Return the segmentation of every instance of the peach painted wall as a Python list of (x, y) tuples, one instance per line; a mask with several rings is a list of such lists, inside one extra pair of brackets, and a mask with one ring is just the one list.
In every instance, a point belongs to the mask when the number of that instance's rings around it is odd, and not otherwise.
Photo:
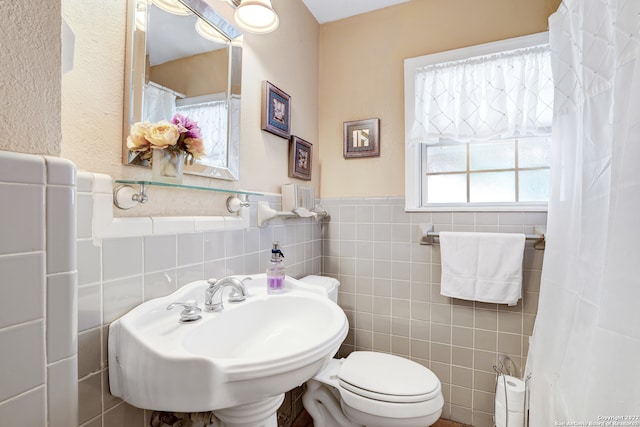
[(37, 154), (59, 155), (61, 147), (60, 112), (61, 39), (60, 2), (44, 2), (37, 0), (28, 0), (17, 2), (2, 2), (0, 21), (1, 58), (0, 63), (0, 92), (4, 102), (0, 112), (0, 150)]
[[(228, 75), (228, 56), (226, 48), (219, 50), (191, 56), (150, 67), (150, 80), (154, 82), (182, 93), (190, 97), (226, 92)], [(198, 73), (208, 75), (205, 79), (197, 78)]]
[[(241, 182), (235, 183), (221, 182), (222, 186), (278, 193), (280, 184), (293, 181), (287, 176), (288, 142), (260, 130), (260, 97), (262, 80), (270, 80), (292, 96), (292, 132), (314, 144), (313, 185), (320, 186), (321, 197), (400, 196), (404, 192), (403, 59), (407, 58), (546, 30), (548, 17), (558, 6), (560, 0), (534, 0), (523, 2), (508, 0), (416, 0), (393, 7), (319, 26), (300, 0), (274, 0), (273, 4), (280, 15), (281, 25), (277, 32), (262, 36), (247, 35), (244, 57), (241, 168)], [(76, 57), (73, 71), (62, 76), (62, 96), (59, 84), (59, 7), (54, 5), (12, 6), (2, 18), (13, 56), (4, 64), (0, 82), (11, 98), (22, 100), (2, 112), (5, 134), (10, 134), (16, 123), (27, 119), (31, 125), (19, 138), (3, 139), (0, 148), (14, 151), (59, 154), (73, 161), (80, 169), (128, 178), (149, 178), (150, 171), (121, 165), (125, 1), (62, 0), (62, 13), (76, 33)], [(381, 118), (381, 157), (345, 161), (342, 157), (342, 125), (344, 121), (371, 117)], [(136, 211), (135, 215), (213, 214), (210, 201), (202, 195), (186, 213), (179, 209), (173, 194), (156, 191), (157, 195), (148, 207)], [(187, 176), (187, 184), (213, 185), (209, 179)], [(41, 37), (22, 33), (21, 28), (37, 28)], [(61, 145), (58, 111), (62, 111), (62, 141)], [(35, 18), (44, 25), (28, 25)]]
[[(320, 129), (321, 197), (334, 197), (404, 196), (404, 100), (403, 59), (545, 31), (547, 31), (547, 17), (557, 9), (560, 0), (533, 0), (527, 1), (497, 0), (413, 0), (406, 3), (369, 13), (325, 24), (320, 27)], [(379, 158), (354, 159), (344, 160), (342, 152), (343, 122), (378, 117), (381, 121), (381, 153)]]
[[(260, 130), (262, 80), (269, 80), (293, 97), (292, 133), (313, 143), (316, 153), (318, 145), (318, 65), (319, 25), (300, 0), (273, 0), (273, 5), (280, 17), (280, 26), (275, 32), (265, 35), (245, 35), (243, 57), (240, 182), (229, 182), (187, 175), (183, 182), (187, 184), (279, 193), (281, 185), (290, 182), (303, 182), (288, 177), (288, 141)], [(126, 166), (121, 164), (123, 104), (126, 1), (106, 2), (99, 0), (62, 0), (62, 12), (76, 32), (76, 61), (73, 71), (62, 77), (62, 156), (73, 161), (80, 170), (109, 174), (115, 178), (138, 179), (150, 179), (151, 171), (145, 168)], [(116, 215), (146, 216), (203, 215), (227, 214), (223, 196), (201, 192), (167, 190), (154, 187), (148, 204), (129, 211), (116, 211)], [(217, 1), (209, 1), (213, 7), (228, 15), (227, 3)], [(311, 185), (319, 185), (318, 164), (315, 160)]]

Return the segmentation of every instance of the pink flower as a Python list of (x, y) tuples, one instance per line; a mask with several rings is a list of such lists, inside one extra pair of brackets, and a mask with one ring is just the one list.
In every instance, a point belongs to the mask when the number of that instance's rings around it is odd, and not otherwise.
[(179, 113), (176, 113), (173, 118), (172, 122), (177, 126), (181, 135), (184, 135), (185, 138), (201, 138), (201, 131), (197, 123), (197, 122), (191, 120), (187, 117)]
[(198, 159), (202, 158), (205, 154), (205, 150), (203, 142), (201, 138), (185, 138), (184, 142), (187, 148), (187, 151), (191, 154), (194, 159)]
[(196, 122), (177, 112), (171, 122), (164, 120), (153, 124), (146, 122), (139, 122), (134, 124), (131, 128), (130, 134), (127, 138), (127, 146), (130, 152), (135, 153), (140, 153), (137, 157), (143, 160), (147, 160), (151, 158), (151, 149), (165, 149), (175, 152), (184, 152), (186, 156), (185, 161), (191, 163), (196, 159), (200, 159), (206, 154), (205, 151), (200, 128)]

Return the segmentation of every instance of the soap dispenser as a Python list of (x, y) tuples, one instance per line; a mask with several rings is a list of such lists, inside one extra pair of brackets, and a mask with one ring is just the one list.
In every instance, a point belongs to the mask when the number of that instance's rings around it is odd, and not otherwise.
[(273, 245), (271, 252), (270, 266), (266, 269), (267, 281), (267, 293), (277, 293), (282, 291), (283, 289), (285, 274), (285, 268), (283, 260), (284, 256), (279, 247), (279, 242), (275, 241)]

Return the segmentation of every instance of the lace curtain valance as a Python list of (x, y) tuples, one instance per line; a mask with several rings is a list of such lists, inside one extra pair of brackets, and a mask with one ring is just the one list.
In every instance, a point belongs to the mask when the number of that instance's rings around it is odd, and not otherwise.
[(205, 148), (207, 154), (205, 158), (199, 160), (200, 163), (210, 166), (225, 167), (227, 163), (228, 119), (228, 106), (226, 100), (223, 99), (190, 104), (188, 101), (181, 105), (177, 106), (176, 111), (182, 113), (198, 123), (201, 129)]
[(410, 136), (410, 143), (436, 144), (445, 141), (469, 142), (512, 137), (516, 135), (549, 135), (552, 121), (554, 87), (552, 78), (549, 45), (542, 45), (462, 60), (426, 66), (415, 70), (415, 119)]

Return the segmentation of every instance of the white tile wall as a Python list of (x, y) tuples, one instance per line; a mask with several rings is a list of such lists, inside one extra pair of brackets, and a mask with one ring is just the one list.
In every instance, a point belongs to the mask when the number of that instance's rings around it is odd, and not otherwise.
[(0, 403), (0, 418), (5, 425), (16, 426), (46, 426), (46, 391), (44, 385), (20, 396)]
[[(454, 419), (481, 421), (492, 395), (491, 374), (481, 368), (492, 361), (497, 351), (526, 354), (524, 335), (530, 334), (535, 316), (541, 256), (531, 251), (525, 259), (527, 290), (522, 308), (503, 310), (488, 306), (454, 304), (438, 295), (439, 252), (414, 245), (413, 225), (417, 222), (433, 222), (438, 229), (483, 229), (532, 232), (533, 226), (545, 223), (545, 215), (529, 213), (436, 213), (404, 214), (401, 199), (361, 199), (331, 204), (332, 221), (322, 228), (312, 220), (274, 220), (267, 228), (257, 229), (255, 203), (249, 211), (248, 228), (244, 219), (186, 218), (112, 219), (111, 179), (102, 175), (80, 174), (76, 193), (73, 165), (61, 159), (0, 152), (0, 199), (15, 201), (11, 209), (0, 210), (0, 298), (0, 346), (19, 350), (0, 353), (0, 419), (19, 425), (113, 425), (142, 426), (146, 414), (108, 395), (107, 339), (108, 323), (144, 300), (169, 293), (188, 281), (231, 274), (250, 274), (267, 268), (272, 241), (279, 240), (286, 256), (287, 273), (294, 276), (320, 273), (322, 259), (325, 273), (337, 275), (342, 281), (340, 301), (353, 327), (345, 345), (392, 352), (427, 362), (441, 379), (448, 399), (447, 413)], [(29, 301), (27, 310), (16, 310), (12, 300)], [(77, 331), (81, 331), (81, 353), (76, 357)], [(266, 198), (278, 210), (279, 198)], [(81, 378), (75, 387), (79, 365)]]
[[(268, 227), (259, 229), (256, 225), (256, 202), (249, 210), (248, 219), (192, 218), (145, 218), (150, 222), (122, 219), (120, 225), (100, 226), (95, 225), (109, 216), (97, 211), (96, 198), (107, 192), (101, 183), (97, 193), (91, 191), (91, 182), (101, 181), (101, 176), (88, 177), (80, 174), (78, 192), (77, 248), (78, 258), (78, 329), (80, 333), (79, 366), (79, 422), (84, 427), (91, 427), (95, 425), (141, 427), (148, 424), (150, 414), (132, 407), (110, 395), (108, 388), (107, 344), (108, 324), (144, 300), (167, 295), (188, 282), (233, 274), (250, 274), (264, 271), (268, 265), (272, 241), (279, 240), (286, 257), (287, 274), (298, 276), (321, 273), (320, 224), (308, 219), (272, 221)], [(279, 197), (264, 197), (274, 208), (279, 209)], [(299, 392), (290, 400), (300, 406)], [(109, 233), (112, 237), (100, 238), (101, 233)], [(81, 215), (94, 215), (91, 221)], [(136, 223), (143, 228), (136, 230)]]
[(102, 261), (102, 276), (104, 281), (130, 276), (143, 274), (143, 256), (142, 245), (143, 241), (141, 237), (131, 237), (129, 238), (122, 238), (108, 239), (103, 242), (102, 249), (103, 258)]
[(44, 252), (35, 252), (4, 257), (0, 257), (0, 328), (37, 319), (44, 318), (45, 282), (45, 271)]
[[(203, 233), (190, 233), (178, 235), (177, 256), (177, 264), (180, 266), (202, 263), (203, 259)], [(239, 231), (231, 233), (243, 233)]]
[(99, 283), (78, 287), (78, 331), (82, 332), (92, 328), (99, 327), (102, 323), (102, 301), (101, 284)]
[(100, 282), (101, 281), (102, 261), (102, 255), (101, 246), (96, 244), (91, 238), (78, 240), (77, 245), (78, 286), (82, 286)]
[(0, 255), (4, 255), (40, 251), (44, 251), (45, 237), (45, 189), (44, 185), (25, 185), (6, 182), (0, 184), (0, 200), (10, 208), (0, 209), (0, 224), (2, 224), (2, 239), (0, 239)]
[(13, 183), (36, 184), (44, 185), (46, 182), (45, 158), (38, 156), (31, 156), (12, 152), (2, 151), (0, 154), (0, 182), (7, 183)]
[(65, 427), (77, 425), (77, 401), (70, 406), (67, 402), (69, 396), (77, 396), (78, 361), (76, 356), (71, 357), (49, 365), (47, 371), (47, 394), (49, 427)]
[(0, 344), (0, 419), (3, 425), (46, 426), (76, 425), (77, 421), (76, 355), (77, 313), (75, 246), (76, 221), (75, 188), (75, 167), (69, 162), (62, 159), (7, 152), (0, 152), (0, 200), (4, 200), (0, 213)]
[(46, 332), (47, 344), (47, 358), (49, 363), (55, 362), (75, 356), (77, 352), (77, 339), (75, 334), (70, 334), (69, 331), (77, 331), (77, 316), (73, 315), (70, 316), (69, 313), (77, 313), (77, 287), (76, 272), (49, 275), (47, 279), (47, 328)]
[(2, 361), (0, 365), (0, 376), (3, 380), (0, 392), (0, 402), (45, 384), (45, 360), (44, 320), (37, 320), (21, 324), (0, 330), (0, 342), (3, 348)]
[(176, 248), (176, 235), (155, 235), (153, 236), (146, 236), (144, 239), (144, 272), (153, 272), (167, 270), (176, 268), (176, 263), (177, 255)]
[(131, 309), (143, 302), (143, 277), (140, 273), (139, 275), (108, 281), (103, 282), (103, 322), (107, 324), (118, 318)]
[[(440, 377), (447, 400), (446, 413), (450, 418), (480, 426), (487, 424), (493, 377), (490, 367), (499, 352), (512, 354), (522, 363), (537, 308), (542, 253), (528, 247), (525, 257), (525, 299), (517, 308), (504, 308), (486, 304), (452, 301), (439, 295), (439, 250), (416, 245), (415, 224), (422, 222), (434, 223), (437, 230), (469, 230), (533, 233), (533, 226), (546, 223), (546, 214), (497, 212), (468, 213), (444, 212), (405, 214), (401, 199), (374, 198), (325, 201), (333, 219), (322, 228), (312, 220), (274, 220), (268, 227), (257, 229), (255, 203), (250, 209), (247, 229), (243, 219), (221, 220), (212, 218), (113, 220), (109, 177), (81, 173), (76, 194), (73, 165), (60, 159), (0, 152), (0, 199), (14, 201), (10, 209), (0, 209), (0, 347), (18, 350), (0, 353), (0, 419), (18, 425), (116, 425), (143, 426), (144, 413), (108, 395), (106, 341), (108, 323), (144, 300), (169, 293), (188, 281), (231, 274), (250, 274), (266, 269), (273, 240), (281, 241), (288, 274), (298, 276), (322, 272), (341, 278), (340, 302), (353, 326), (343, 349), (372, 349), (400, 354), (426, 364)], [(77, 331), (81, 331), (82, 353), (76, 356)], [(20, 311), (12, 301), (26, 301), (26, 308)], [(278, 210), (279, 198), (265, 198)], [(81, 379), (74, 388), (80, 365)]]
[[(46, 201), (46, 227), (47, 273), (50, 274), (60, 273), (75, 270), (76, 252), (76, 234), (75, 213), (76, 209), (75, 202), (75, 187), (53, 186), (47, 186)], [(71, 210), (74, 214), (70, 215)]]
[(525, 296), (516, 307), (510, 307), (451, 299), (440, 295), (440, 246), (422, 246), (418, 244), (420, 223), (433, 223), (436, 230), (515, 232), (534, 234), (534, 226), (546, 224), (546, 213), (500, 212), (433, 212), (405, 213), (403, 198), (370, 198), (366, 199), (326, 199), (322, 202), (331, 215), (331, 222), (322, 227), (323, 273), (341, 280), (339, 303), (347, 315), (351, 328), (341, 350), (343, 356), (354, 350), (374, 350), (408, 357), (430, 368), (441, 381), (445, 398), (443, 417), (478, 427), (491, 427), (495, 375), (492, 369), (498, 354), (508, 354), (522, 369), (525, 360), (536, 312), (543, 252), (534, 250), (529, 243), (525, 250), (523, 283)]
[(166, 271), (162, 271), (145, 274), (143, 279), (144, 281), (144, 299), (145, 301), (150, 299), (167, 295), (173, 292), (177, 289), (177, 276), (175, 270), (168, 270)]

